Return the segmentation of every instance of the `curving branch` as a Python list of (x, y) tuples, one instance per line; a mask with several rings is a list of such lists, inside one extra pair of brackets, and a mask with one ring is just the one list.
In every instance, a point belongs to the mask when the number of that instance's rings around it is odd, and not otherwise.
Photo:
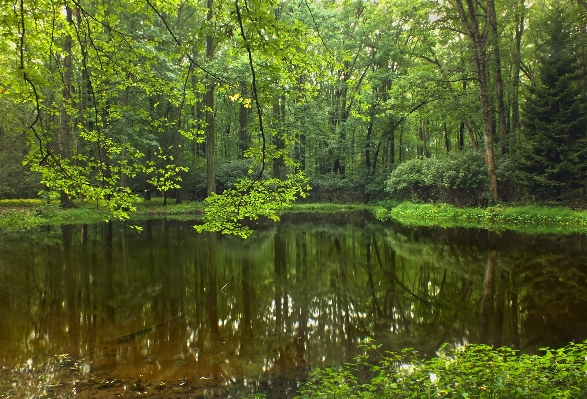
[(245, 44), (248, 56), (249, 66), (252, 76), (252, 92), (257, 112), (259, 123), (259, 127), (262, 140), (262, 166), (257, 178), (254, 180), (260, 180), (264, 172), (266, 161), (266, 137), (263, 122), (263, 115), (258, 95), (257, 86), (256, 75), (250, 43), (246, 36), (239, 4), (239, 0), (235, 0), (235, 6), (237, 18), (239, 25), (241, 36)]

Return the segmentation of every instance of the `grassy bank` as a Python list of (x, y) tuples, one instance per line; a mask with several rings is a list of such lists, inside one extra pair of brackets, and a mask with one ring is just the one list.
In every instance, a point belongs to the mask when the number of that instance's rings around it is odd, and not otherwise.
[(587, 211), (577, 211), (564, 207), (550, 207), (528, 206), (517, 207), (499, 206), (484, 208), (459, 208), (444, 204), (417, 204), (406, 202), (384, 211), (380, 209), (376, 214), (380, 219), (389, 217), (405, 225), (420, 226), (463, 227), (470, 227), (497, 230), (503, 230), (507, 229), (532, 233), (560, 233), (587, 232)]
[[(74, 224), (87, 223), (87, 224), (100, 222), (109, 218), (109, 213), (105, 209), (97, 207), (93, 204), (77, 202), (75, 208), (69, 209), (61, 209), (57, 203), (48, 204), (39, 200), (0, 200), (0, 230), (26, 230), (36, 227), (46, 225)], [(162, 199), (156, 199), (149, 202), (140, 202), (136, 204), (138, 210), (131, 214), (131, 221), (143, 220), (147, 218), (162, 217), (184, 218), (197, 219), (203, 212), (203, 203), (197, 202), (188, 202), (164, 206)]]
[[(587, 234), (587, 211), (577, 211), (564, 207), (548, 207), (530, 206), (516, 207), (498, 206), (486, 208), (459, 208), (444, 204), (417, 204), (407, 202), (394, 206), (370, 206), (362, 204), (296, 204), (286, 212), (291, 213), (336, 213), (369, 210), (380, 220), (392, 219), (404, 225), (417, 226), (461, 227), (480, 228), (494, 230), (514, 230), (529, 233), (549, 233), (562, 234), (579, 232)], [(55, 225), (72, 223), (94, 223), (106, 220), (109, 216), (107, 211), (92, 204), (78, 203), (76, 208), (66, 210), (59, 208), (58, 204), (48, 204), (38, 200), (0, 200), (0, 230), (25, 230), (44, 225)], [(137, 211), (131, 214), (131, 222), (151, 218), (161, 217), (196, 220), (203, 214), (204, 202), (185, 202), (181, 204), (170, 204), (164, 207), (162, 199), (155, 199), (148, 202), (137, 202)]]

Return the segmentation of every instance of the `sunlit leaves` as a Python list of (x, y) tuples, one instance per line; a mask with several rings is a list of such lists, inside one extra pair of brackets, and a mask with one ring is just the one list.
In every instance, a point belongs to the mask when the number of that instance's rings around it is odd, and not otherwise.
[(233, 189), (229, 189), (220, 194), (213, 194), (206, 200), (207, 204), (204, 218), (205, 224), (194, 226), (199, 232), (206, 231), (218, 232), (235, 235), (245, 238), (249, 237), (253, 231), (248, 225), (244, 223), (256, 220), (262, 216), (274, 221), (278, 221), (283, 210), (289, 208), (297, 197), (305, 197), (307, 189), (307, 180), (302, 172), (289, 174), (285, 180), (275, 178), (267, 179), (242, 179), (238, 181)]

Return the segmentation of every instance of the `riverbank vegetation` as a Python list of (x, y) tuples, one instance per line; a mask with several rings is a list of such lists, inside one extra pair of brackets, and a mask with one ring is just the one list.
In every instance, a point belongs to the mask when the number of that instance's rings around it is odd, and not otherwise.
[[(511, 207), (505, 206), (485, 207), (458, 207), (446, 204), (423, 204), (404, 202), (397, 204), (382, 202), (376, 205), (360, 204), (311, 203), (296, 203), (285, 213), (341, 213), (361, 211), (367, 211), (382, 221), (391, 220), (409, 226), (428, 226), (477, 228), (500, 231), (513, 230), (527, 233), (560, 234), (587, 232), (587, 211), (576, 210), (566, 207), (550, 207), (528, 206)], [(0, 200), (0, 231), (26, 230), (46, 225), (73, 224), (85, 224), (94, 223), (109, 219), (112, 215), (108, 211), (93, 204), (77, 202), (74, 208), (62, 209), (57, 202), (47, 204), (40, 200)], [(164, 205), (162, 198), (146, 202), (138, 202), (130, 220), (130, 225), (134, 221), (161, 217), (176, 219), (202, 220), (205, 207), (203, 202), (186, 201), (180, 204)]]
[(542, 355), (521, 355), (507, 347), (494, 349), (486, 345), (469, 345), (455, 349), (446, 346), (441, 349), (438, 356), (428, 360), (419, 358), (416, 352), (408, 349), (397, 353), (378, 353), (376, 344), (364, 343), (365, 354), (352, 363), (346, 365), (339, 370), (321, 369), (314, 371), (311, 379), (302, 387), (300, 399), (325, 398), (417, 398), (425, 399), (436, 398), (490, 398), (494, 399), (531, 398), (561, 398), (574, 399), (584, 398), (587, 393), (586, 363), (587, 343), (571, 344), (556, 350), (545, 348)]

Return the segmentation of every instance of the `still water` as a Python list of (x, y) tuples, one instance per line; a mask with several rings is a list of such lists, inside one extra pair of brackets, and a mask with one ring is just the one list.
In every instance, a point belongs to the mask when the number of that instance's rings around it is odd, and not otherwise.
[(286, 215), (279, 224), (261, 225), (249, 240), (196, 233), (187, 221), (150, 220), (140, 223), (144, 230), (140, 233), (123, 224), (74, 225), (46, 228), (41, 231), (0, 235), (0, 397), (59, 397), (102, 398), (124, 397), (183, 398), (243, 397), (260, 392), (271, 398), (291, 398), (313, 368), (339, 365), (358, 354), (357, 343), (371, 336), (387, 350), (414, 347), (430, 357), (442, 343), (463, 344), (469, 342), (507, 345), (530, 353), (544, 346), (555, 347), (587, 338), (587, 241), (585, 235), (541, 236), (467, 229), (413, 228), (378, 222), (361, 212), (336, 215)]

